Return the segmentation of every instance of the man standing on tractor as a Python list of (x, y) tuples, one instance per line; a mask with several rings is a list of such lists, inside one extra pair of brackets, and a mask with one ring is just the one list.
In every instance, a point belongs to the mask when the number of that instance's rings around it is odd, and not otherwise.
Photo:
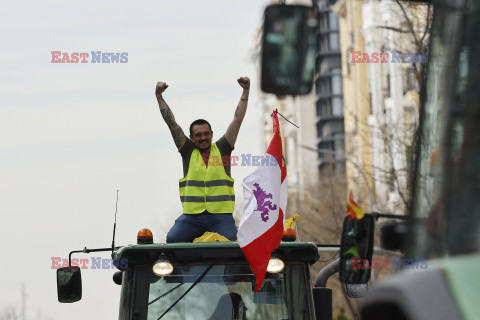
[(250, 81), (248, 77), (242, 77), (237, 80), (243, 91), (232, 121), (224, 135), (214, 143), (212, 143), (213, 132), (209, 123), (202, 119), (195, 120), (190, 126), (190, 139), (186, 137), (182, 129), (176, 122), (172, 112), (162, 96), (168, 86), (165, 82), (157, 82), (155, 93), (161, 113), (170, 130), (176, 146), (182, 157), (184, 176), (179, 182), (180, 196), (183, 208), (183, 214), (176, 220), (174, 225), (167, 234), (167, 243), (190, 242), (207, 231), (218, 233), (230, 240), (236, 240), (237, 230), (232, 216), (235, 206), (234, 181), (231, 177), (230, 156), (235, 144), (239, 130), (247, 109)]

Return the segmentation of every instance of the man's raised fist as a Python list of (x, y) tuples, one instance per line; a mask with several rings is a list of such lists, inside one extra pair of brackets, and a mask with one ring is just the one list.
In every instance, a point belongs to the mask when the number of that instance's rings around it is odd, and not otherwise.
[(155, 93), (155, 94), (157, 97), (157, 98), (161, 97), (162, 93), (168, 88), (168, 85), (164, 82), (157, 82)]
[(249, 90), (250, 84), (250, 79), (247, 77), (241, 77), (237, 79), (237, 81), (241, 87), (245, 90)]

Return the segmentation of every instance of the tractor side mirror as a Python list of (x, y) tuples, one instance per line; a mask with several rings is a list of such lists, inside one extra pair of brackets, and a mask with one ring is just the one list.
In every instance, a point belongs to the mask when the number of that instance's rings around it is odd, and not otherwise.
[(68, 267), (57, 269), (57, 289), (58, 301), (62, 303), (72, 303), (81, 300), (82, 294), (82, 288), (80, 267), (76, 266), (72, 266)]
[(276, 94), (278, 96), (308, 94), (311, 90), (313, 81), (317, 46), (317, 38), (318, 20), (312, 7), (297, 5), (270, 5), (265, 9), (261, 61), (261, 88), (264, 92)]
[(362, 219), (353, 219), (347, 216), (344, 220), (340, 253), (340, 279), (347, 284), (366, 284), (370, 278), (371, 272), (371, 264), (373, 252), (374, 232), (374, 221), (372, 216), (366, 213)]

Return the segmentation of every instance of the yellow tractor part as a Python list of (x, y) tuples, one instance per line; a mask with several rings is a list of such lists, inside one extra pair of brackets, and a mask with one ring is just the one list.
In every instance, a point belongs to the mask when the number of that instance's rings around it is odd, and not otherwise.
[(212, 242), (219, 241), (221, 242), (230, 241), (230, 240), (223, 236), (217, 233), (209, 232), (205, 232), (203, 235), (193, 240), (193, 243), (202, 242)]
[(290, 228), (295, 229), (296, 223), (296, 222), (298, 219), (298, 215), (296, 214), (294, 214), (292, 218), (286, 219), (284, 225), (285, 228)]

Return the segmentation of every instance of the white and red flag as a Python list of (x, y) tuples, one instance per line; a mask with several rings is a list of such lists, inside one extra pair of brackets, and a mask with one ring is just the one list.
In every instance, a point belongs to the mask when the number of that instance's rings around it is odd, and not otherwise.
[(273, 250), (279, 246), (283, 234), (284, 222), (284, 212), (286, 208), (288, 195), (285, 158), (284, 160), (277, 111), (272, 113), (274, 135), (266, 153), (267, 161), (263, 161), (261, 166), (243, 180), (244, 196), (245, 203), (243, 216), (239, 226), (237, 237), (240, 246), (245, 255), (256, 278), (256, 284), (255, 293), (259, 290), (265, 278), (267, 266)]

